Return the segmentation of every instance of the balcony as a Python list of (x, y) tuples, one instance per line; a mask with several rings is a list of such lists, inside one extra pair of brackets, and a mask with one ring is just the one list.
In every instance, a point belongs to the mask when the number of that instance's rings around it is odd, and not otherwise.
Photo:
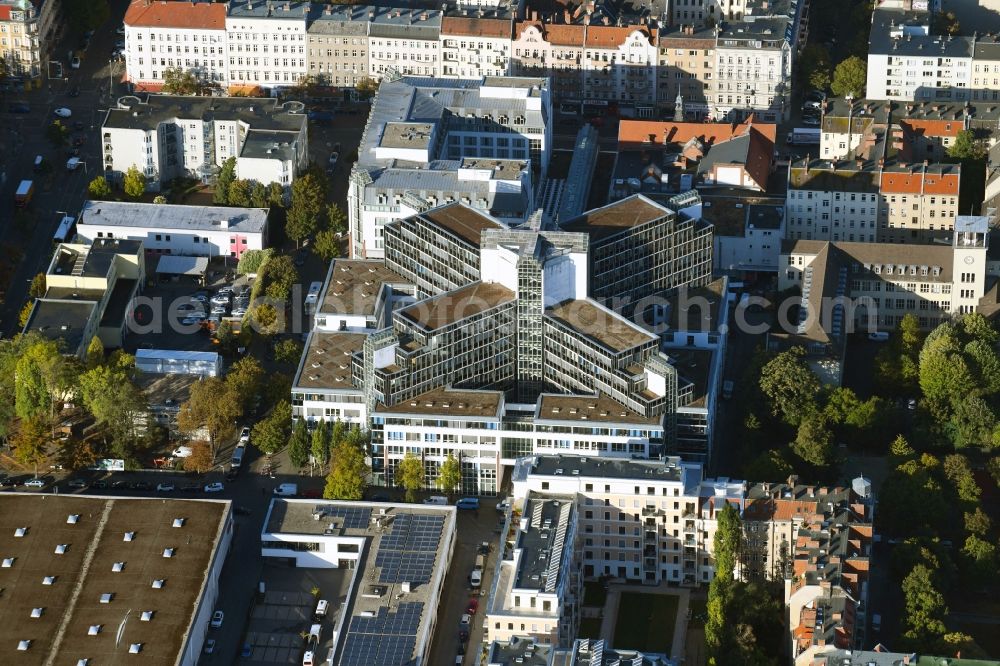
[(646, 506), (641, 509), (641, 514), (643, 517), (652, 516), (663, 515), (663, 510), (655, 506)]

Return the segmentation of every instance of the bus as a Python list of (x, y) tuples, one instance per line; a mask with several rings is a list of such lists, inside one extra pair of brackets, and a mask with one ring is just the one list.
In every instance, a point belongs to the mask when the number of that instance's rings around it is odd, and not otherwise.
[(322, 287), (322, 283), (317, 281), (311, 283), (307, 294), (305, 298), (305, 308), (307, 314), (313, 314), (317, 305)]
[(67, 215), (63, 217), (53, 237), (53, 243), (56, 244), (72, 241), (75, 236), (76, 224), (76, 217)]

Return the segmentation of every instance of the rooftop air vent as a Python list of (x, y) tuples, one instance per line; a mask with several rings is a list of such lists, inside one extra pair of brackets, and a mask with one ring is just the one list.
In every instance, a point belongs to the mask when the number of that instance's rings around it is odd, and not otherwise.
[(175, 550), (174, 548), (165, 548), (162, 554), (164, 558), (172, 558), (174, 554)]
[(67, 518), (67, 524), (75, 524), (79, 521), (80, 515), (78, 514), (70, 514)]
[(27, 651), (30, 647), (32, 642), (29, 638), (28, 640), (23, 640), (19, 641), (18, 646), (18, 651)]
[(95, 625), (90, 625), (88, 631), (88, 636), (95, 636), (99, 634), (103, 625), (97, 624)]
[(116, 573), (121, 572), (123, 571), (125, 564), (125, 562), (115, 562), (112, 567), (112, 571)]
[(54, 584), (56, 580), (56, 576), (44, 576), (43, 579), (42, 584), (45, 585), (50, 586)]
[(113, 597), (113, 593), (103, 593), (100, 597), (100, 604), (109, 604)]
[(155, 589), (160, 589), (164, 587), (165, 581), (164, 579), (155, 579), (152, 583), (152, 588)]
[(132, 643), (129, 648), (129, 654), (137, 654), (141, 652), (143, 644), (141, 643)]
[(135, 536), (135, 532), (131, 531), (129, 532), (125, 532), (123, 540), (126, 542), (130, 542), (134, 540)]
[(68, 549), (69, 544), (61, 544), (57, 545), (54, 552), (60, 555), (65, 554), (67, 549)]
[(40, 607), (37, 607), (32, 609), (30, 616), (32, 618), (40, 618), (44, 612), (44, 608)]
[(172, 527), (177, 528), (183, 527), (184, 524), (186, 519), (184, 518), (175, 518), (172, 523)]
[(144, 622), (148, 622), (152, 620), (155, 611), (148, 610), (141, 613), (140, 620)]
[(5, 568), (11, 568), (16, 558), (12, 557), (4, 558), (0, 564), (0, 567)]
[(26, 527), (15, 528), (14, 536), (17, 538), (21, 538), (27, 535), (28, 528)]

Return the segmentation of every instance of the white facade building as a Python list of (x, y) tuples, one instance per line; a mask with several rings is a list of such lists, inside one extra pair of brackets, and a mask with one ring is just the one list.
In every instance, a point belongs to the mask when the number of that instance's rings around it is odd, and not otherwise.
[(286, 188), (309, 163), (307, 118), (299, 104), (292, 102), (281, 105), (274, 99), (199, 97), (150, 95), (141, 99), (129, 96), (121, 99), (117, 108), (110, 108), (102, 125), (105, 176), (112, 180), (120, 180), (130, 167), (135, 166), (147, 177), (147, 189), (158, 191), (164, 184), (177, 177), (195, 177), (208, 182), (228, 159), (236, 157), (236, 177), (258, 182), (265, 185), (275, 182)]
[(441, 74), (440, 38), (442, 14), (440, 10), (372, 7), (369, 13), (369, 74), (376, 79), (392, 74), (418, 76), (437, 77)]
[(230, 0), (226, 5), (225, 29), (227, 34), (230, 86), (251, 89), (257, 87), (268, 89), (293, 87), (309, 75), (306, 57), (307, 23), (310, 3), (297, 0), (278, 2), (259, 0)]
[(836, 162), (806, 159), (791, 165), (789, 169), (789, 181), (786, 208), (787, 214), (784, 237), (791, 240), (819, 240), (857, 242), (875, 242), (878, 234), (879, 174), (877, 170), (849, 161)]
[(164, 83), (165, 73), (170, 69), (193, 73), (203, 82), (223, 87), (228, 85), (227, 37), (225, 27), (226, 4), (201, 2), (167, 2), (147, 0), (133, 0), (124, 16), (125, 38), (125, 68), (127, 80), (133, 85), (135, 91), (159, 91)]
[[(493, 18), (471, 18), (464, 16), (443, 16), (440, 33), (441, 75), (463, 79), (477, 79), (483, 76), (506, 76), (509, 72), (513, 25), (511, 16)], [(475, 7), (470, 11), (478, 11)]]
[(224, 256), (239, 259), (246, 250), (262, 250), (267, 244), (268, 209), (232, 208), (124, 202), (86, 201), (82, 209), (77, 227), (78, 238), (91, 244), (96, 239), (118, 239), (141, 240), (147, 253), (207, 257)]
[(787, 20), (770, 18), (735, 23), (718, 34), (715, 52), (715, 80), (711, 88), (714, 98), (713, 115), (715, 120), (741, 119), (752, 113), (756, 119), (766, 122), (783, 122), (790, 112), (790, 88), (793, 64), (793, 47), (786, 38)]

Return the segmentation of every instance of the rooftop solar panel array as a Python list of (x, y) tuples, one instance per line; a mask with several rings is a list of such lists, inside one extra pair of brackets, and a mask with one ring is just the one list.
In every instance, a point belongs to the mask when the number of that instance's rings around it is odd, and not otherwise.
[(322, 506), (322, 511), (325, 517), (343, 518), (344, 522), (343, 529), (357, 529), (362, 530), (367, 529), (371, 518), (371, 508), (334, 506)]
[(351, 619), (340, 662), (342, 666), (400, 666), (411, 663), (424, 606), (421, 602), (401, 603), (395, 612), (391, 612), (385, 607), (380, 607), (374, 616), (355, 616)]
[(383, 583), (429, 583), (442, 534), (444, 519), (439, 516), (400, 514), (395, 517), (388, 532), (382, 535), (379, 542), (375, 565), (380, 568), (379, 581)]

